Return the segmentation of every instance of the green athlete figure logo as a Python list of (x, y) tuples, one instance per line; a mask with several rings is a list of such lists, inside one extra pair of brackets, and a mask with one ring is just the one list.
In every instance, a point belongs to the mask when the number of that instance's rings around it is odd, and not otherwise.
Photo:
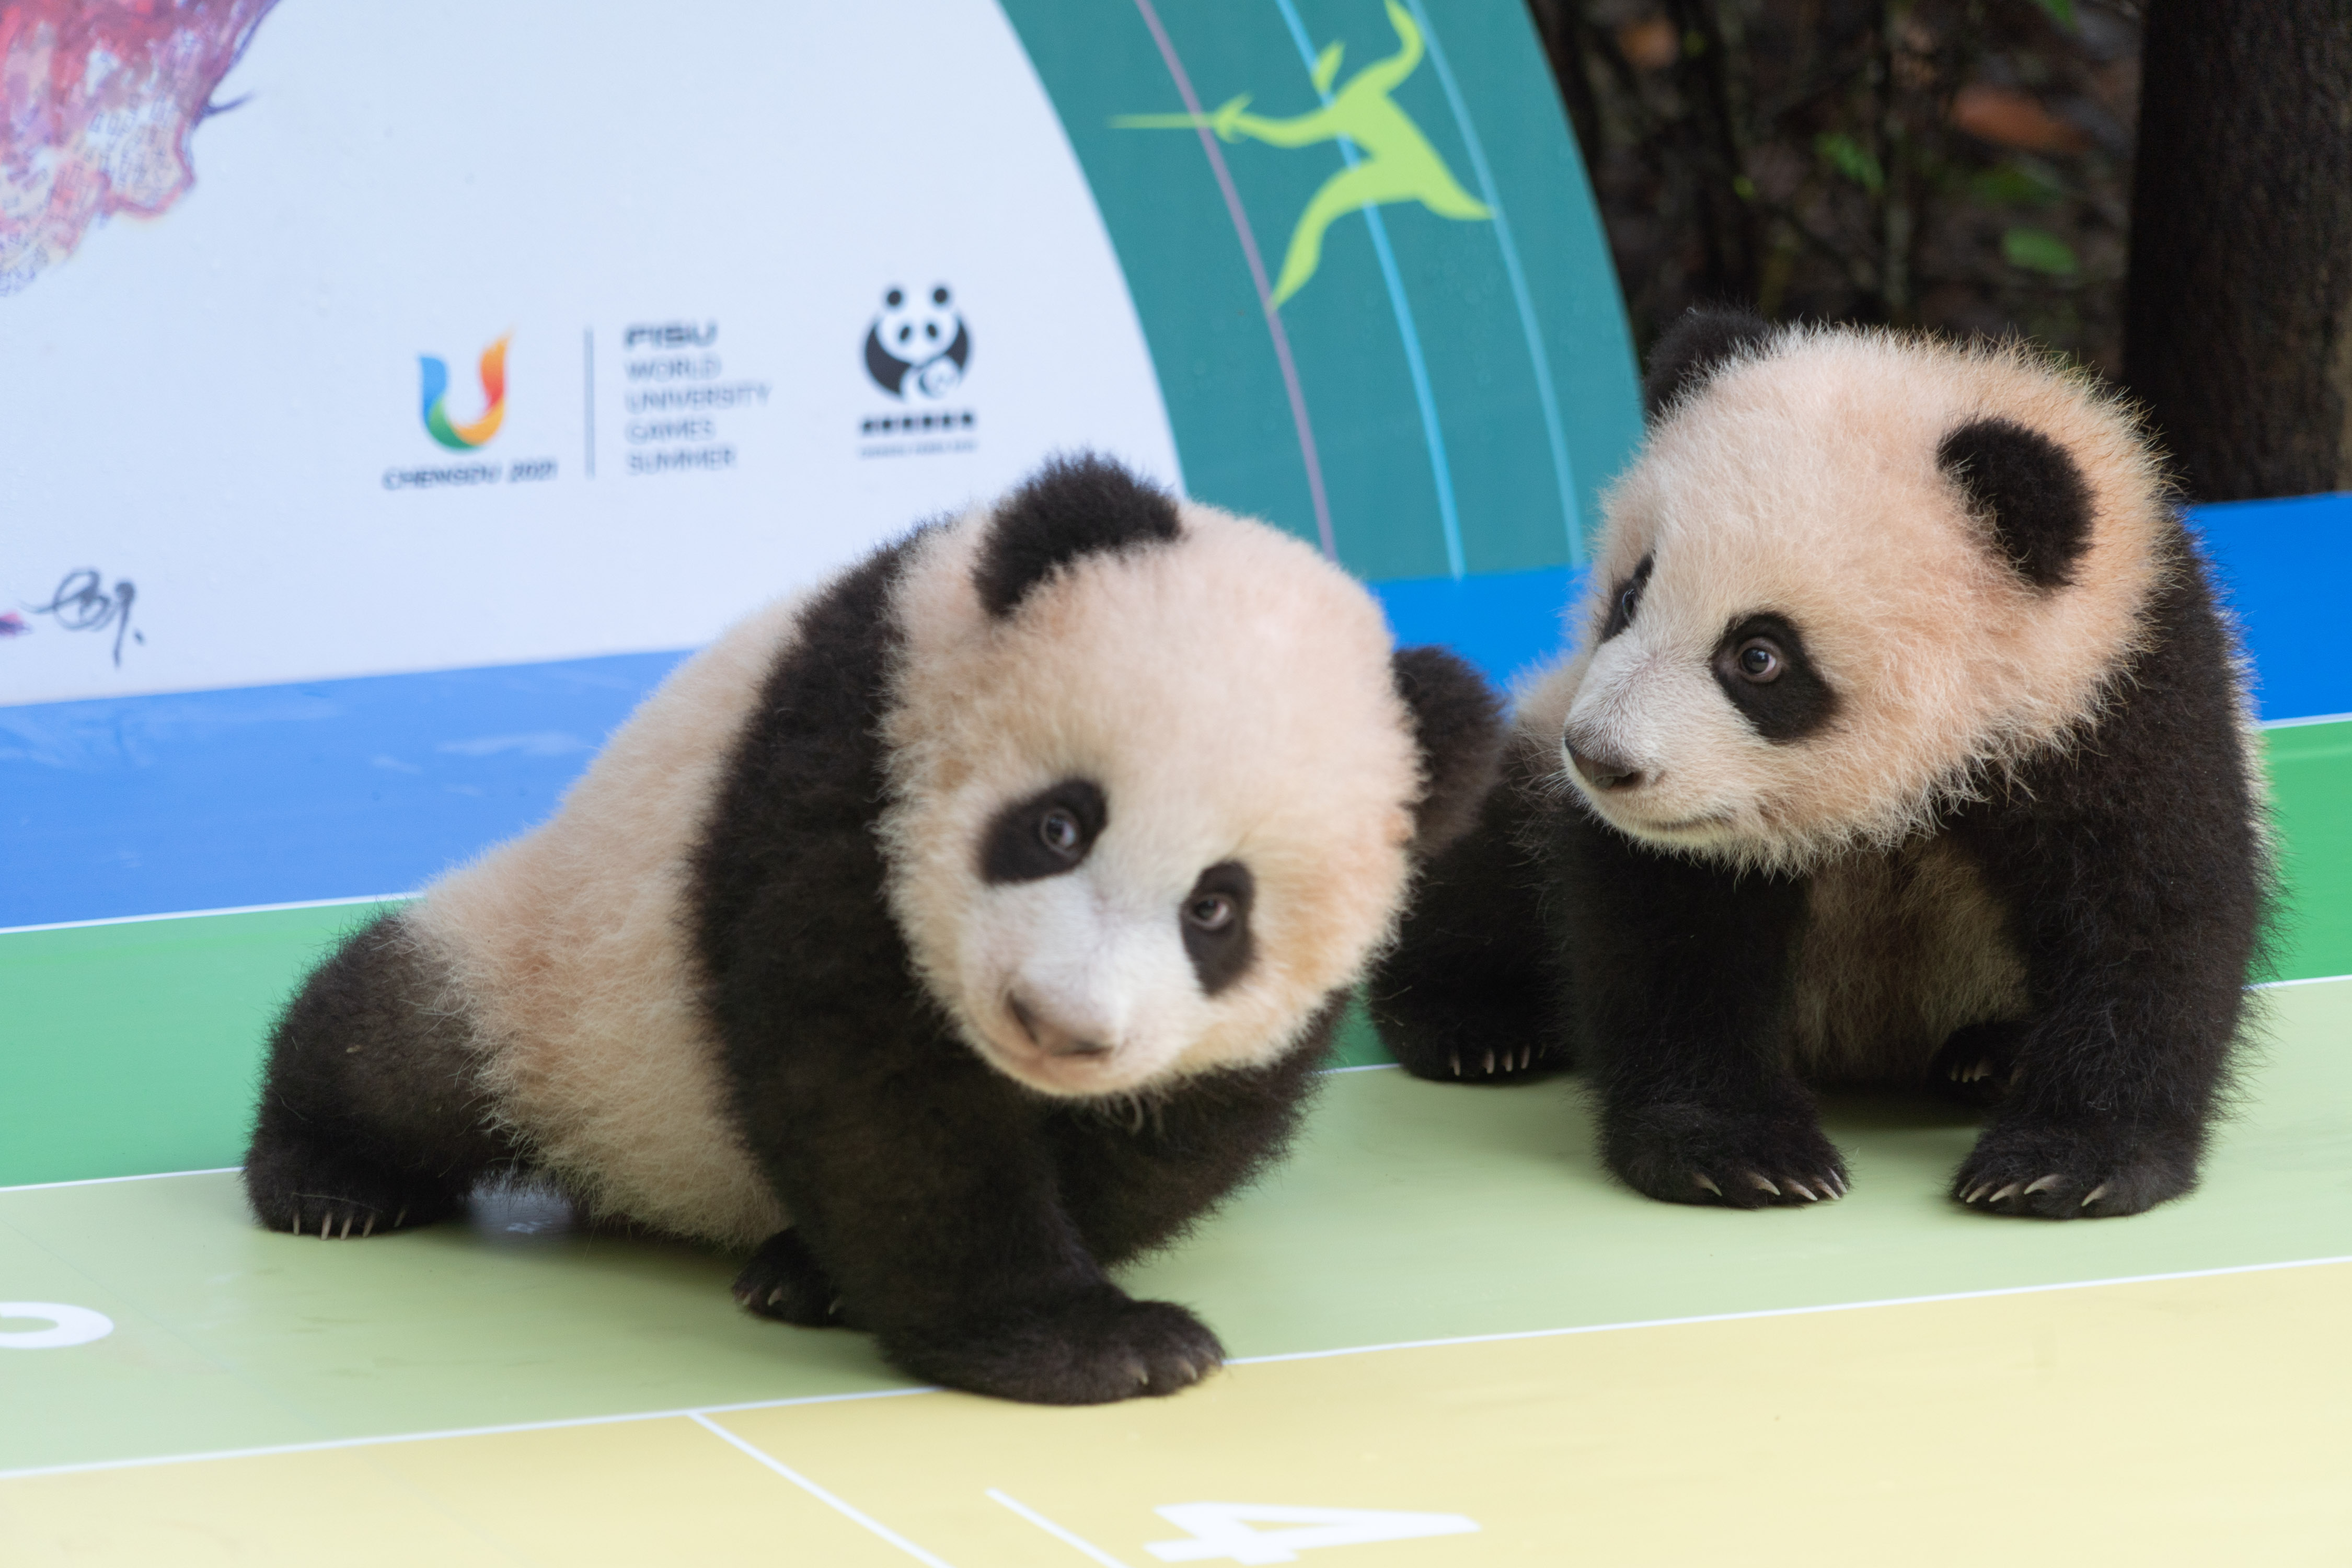
[(1340, 67), (1344, 45), (1336, 41), (1322, 51), (1312, 70), (1314, 86), (1328, 100), (1316, 111), (1286, 119), (1269, 119), (1246, 112), (1249, 95), (1235, 97), (1207, 115), (1156, 114), (1117, 116), (1111, 122), (1115, 128), (1209, 128), (1229, 144), (1246, 137), (1277, 147), (1295, 148), (1345, 137), (1361, 151), (1360, 161), (1331, 176), (1315, 194), (1295, 227), (1270, 303), (1278, 307), (1308, 281), (1318, 268), (1325, 231), (1339, 218), (1370, 206), (1414, 201), (1441, 216), (1459, 220), (1487, 219), (1491, 210), (1463, 188), (1422, 131), (1389, 96), (1422, 62), (1423, 37), (1408, 12), (1394, 0), (1385, 7), (1401, 46), (1399, 53), (1359, 70), (1334, 96), (1330, 89)]

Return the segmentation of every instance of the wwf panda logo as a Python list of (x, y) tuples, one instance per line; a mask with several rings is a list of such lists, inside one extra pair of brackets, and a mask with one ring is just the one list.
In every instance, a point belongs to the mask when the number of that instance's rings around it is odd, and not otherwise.
[(870, 326), (863, 349), (869, 375), (883, 389), (902, 399), (914, 391), (933, 398), (943, 397), (961, 384), (971, 352), (969, 330), (953, 305), (950, 289), (941, 283), (920, 296), (894, 285), (883, 295), (884, 309)]

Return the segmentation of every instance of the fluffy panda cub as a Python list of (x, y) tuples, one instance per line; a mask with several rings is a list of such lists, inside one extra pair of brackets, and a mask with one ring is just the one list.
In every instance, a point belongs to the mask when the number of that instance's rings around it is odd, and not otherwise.
[(745, 1306), (788, 1321), (866, 1328), (909, 1372), (962, 1388), (1039, 1402), (1086, 1403), (1176, 1391), (1219, 1363), (1219, 1342), (1191, 1312), (1122, 1293), (1104, 1268), (1166, 1242), (1280, 1151), (1352, 982), (1390, 930), (1414, 858), (1465, 826), (1495, 772), (1500, 719), (1479, 678), (1441, 649), (1396, 652), (1371, 596), (1307, 546), (1264, 525), (1167, 498), (1103, 460), (1059, 462), (1006, 500), (887, 547), (813, 595), (771, 606), (680, 668), (619, 731), (549, 824), (436, 882), (420, 901), (357, 933), (314, 973), (276, 1027), (245, 1183), (263, 1225), (325, 1237), (366, 1236), (449, 1215), (485, 1176), (551, 1179), (593, 1213), (756, 1251), (735, 1287)]
[(2264, 841), (2245, 739), (2239, 656), (2144, 435), (2116, 400), (2016, 346), (1960, 346), (1884, 332), (1771, 328), (1743, 315), (1693, 312), (1663, 340), (1646, 385), (1652, 421), (1643, 455), (1611, 493), (1582, 650), (1523, 692), (1504, 775), (1475, 831), (1443, 856), (1372, 991), (1375, 1014), (1404, 1062), (1424, 1077), (1487, 1079), (1584, 1058), (1599, 1097), (1605, 1159), (1624, 1181), (1656, 1198), (1753, 1206), (1839, 1197), (1848, 1173), (1820, 1130), (1806, 1083), (1922, 1082), (1995, 1107), (1951, 1192), (1980, 1210), (2054, 1217), (2128, 1215), (2189, 1190), (2226, 1069), (2268, 891)]

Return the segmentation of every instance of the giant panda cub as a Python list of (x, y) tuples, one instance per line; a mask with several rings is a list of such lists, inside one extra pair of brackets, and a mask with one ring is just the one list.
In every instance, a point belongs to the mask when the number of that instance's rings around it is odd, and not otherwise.
[(919, 531), (813, 594), (761, 611), (677, 670), (616, 735), (548, 824), (435, 883), (420, 900), (358, 932), (316, 971), (276, 1026), (245, 1181), (264, 1226), (324, 1237), (367, 1236), (448, 1216), (485, 1177), (550, 1181), (590, 1212), (753, 1252), (735, 1288), (744, 1306), (791, 1322), (867, 1329), (903, 1368), (950, 1385), (1034, 1402), (1087, 1403), (1177, 1391), (1219, 1364), (1217, 1338), (1181, 1307), (1129, 1298), (1104, 1270), (1171, 1239), (1281, 1150), (1350, 988), (1391, 926), (1415, 858), (1469, 824), (1502, 741), (1496, 703), (1474, 671), (1440, 649), (1392, 650), (1377, 603), (1335, 565), (1274, 528), (1170, 498), (1100, 458), (1061, 460), (999, 503)]
[(1692, 312), (1663, 339), (1647, 379), (1647, 443), (1609, 497), (1581, 649), (1522, 691), (1504, 777), (1474, 831), (1441, 857), (1370, 992), (1376, 1018), (1409, 1068), (1438, 1079), (1498, 1080), (1579, 1059), (1591, 1068), (1606, 1163), (1630, 1185), (1658, 1199), (1748, 1207), (1833, 1200), (1848, 1190), (1846, 1165), (1819, 1128), (1808, 1084), (1925, 1084), (1992, 1107), (1950, 1192), (1976, 1210), (2056, 1217), (2131, 1215), (2190, 1189), (2229, 1063), (2268, 892), (2266, 847), (2245, 732), (2240, 657), (2144, 432), (2117, 399), (2017, 345), (1959, 345), (1885, 331), (1780, 328), (1730, 312)]

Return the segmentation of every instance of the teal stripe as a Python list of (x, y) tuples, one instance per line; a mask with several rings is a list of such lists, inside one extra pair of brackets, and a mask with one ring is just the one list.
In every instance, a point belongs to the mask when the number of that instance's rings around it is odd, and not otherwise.
[[(1366, 206), (1362, 211), (1397, 321), (1427, 444), (1450, 575), (1457, 581), (1465, 575), (1465, 562), (1454, 489), (1443, 434), (1419, 337), (1402, 277), (1377, 207)], [(1317, 56), (1292, 0), (1275, 0), (1311, 78)], [(1336, 139), (1342, 159), (1349, 169), (1359, 164), (1358, 149), (1344, 136)], [(1328, 107), (1332, 95), (1321, 91), (1320, 99)]]
[(1423, 33), (1430, 57), (1463, 136), (1483, 199), (1489, 209), (1530, 358), (1556, 479), (1570, 551), (1570, 566), (1582, 567), (1587, 558), (1572, 468), (1557, 397), (1528, 285), (1508, 226), (1506, 211), (1466, 106), (1432, 23), (1420, 0), (1404, 0)]

